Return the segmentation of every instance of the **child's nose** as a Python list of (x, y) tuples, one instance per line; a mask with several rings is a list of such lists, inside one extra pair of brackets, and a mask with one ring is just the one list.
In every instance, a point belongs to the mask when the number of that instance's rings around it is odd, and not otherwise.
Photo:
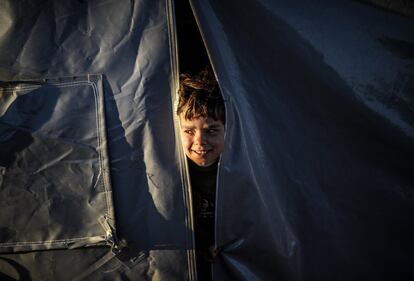
[(205, 144), (206, 140), (206, 134), (205, 134), (202, 132), (198, 132), (197, 134), (196, 132), (195, 138), (195, 142), (198, 144)]

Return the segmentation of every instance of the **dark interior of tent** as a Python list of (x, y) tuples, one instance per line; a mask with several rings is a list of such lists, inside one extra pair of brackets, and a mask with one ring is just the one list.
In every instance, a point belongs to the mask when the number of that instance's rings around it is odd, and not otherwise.
[(203, 69), (210, 64), (206, 50), (198, 27), (191, 8), (189, 1), (176, 1), (175, 5), (176, 23), (178, 46), (178, 51), (179, 69), (180, 73), (195, 73)]

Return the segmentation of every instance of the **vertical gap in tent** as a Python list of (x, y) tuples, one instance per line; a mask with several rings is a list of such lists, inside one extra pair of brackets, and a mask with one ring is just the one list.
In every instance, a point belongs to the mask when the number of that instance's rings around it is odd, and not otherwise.
[(202, 70), (207, 66), (211, 64), (199, 29), (196, 21), (194, 17), (192, 9), (188, 1), (176, 1), (176, 12), (177, 34), (178, 43), (179, 47), (178, 52), (178, 56), (180, 69), (180, 73), (197, 73)]
[[(208, 50), (202, 30), (198, 21), (196, 13), (192, 5), (192, 0), (188, 0), (186, 1), (177, 1), (176, 5), (177, 27), (177, 33), (179, 50), (180, 73), (190, 73), (195, 74), (206, 68), (206, 66), (211, 66), (218, 83), (217, 75)], [(214, 247), (217, 248), (217, 219), (218, 193), (221, 164), (221, 155), (217, 169), (216, 184), (215, 212), (214, 233)], [(227, 111), (226, 102), (224, 103), (225, 109), (225, 114), (227, 117)], [(228, 127), (225, 123), (225, 136), (227, 131), (226, 128)]]
[[(182, 146), (181, 141), (179, 119), (175, 113), (177, 108), (178, 98), (179, 68), (179, 50), (177, 36), (177, 22), (180, 22), (180, 14), (175, 11), (180, 10), (180, 4), (174, 3), (174, 0), (166, 0), (168, 29), (171, 65), (171, 104), (173, 125), (175, 136), (175, 140), (177, 155), (179, 160), (181, 176), (181, 181), (183, 189), (183, 198), (185, 205), (185, 223), (188, 230), (187, 233), (187, 248), (188, 280), (192, 281), (196, 281), (195, 249), (194, 226), (192, 210), (191, 189), (189, 173), (185, 155)], [(176, 1), (182, 4), (183, 1)]]

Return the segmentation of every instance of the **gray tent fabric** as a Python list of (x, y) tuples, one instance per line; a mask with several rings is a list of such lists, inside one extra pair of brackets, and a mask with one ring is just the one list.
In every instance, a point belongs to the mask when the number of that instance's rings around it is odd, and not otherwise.
[[(0, 5), (0, 68), (1, 94), (0, 139), (2, 168), (1, 207), (1, 247), (0, 264), (0, 279), (26, 280), (189, 280), (195, 268), (192, 264), (193, 241), (188, 209), (185, 173), (182, 164), (181, 148), (175, 130), (173, 107), (177, 77), (177, 65), (173, 7), (171, 1), (146, 0), (134, 1), (119, 0), (69, 1), (13, 1), (1, 0)], [(5, 102), (5, 92), (20, 87), (33, 87), (29, 92), (12, 91), (19, 98)], [(12, 167), (20, 167), (19, 176), (26, 182), (20, 186), (11, 181)], [(64, 87), (58, 85), (69, 81), (85, 81), (85, 86)], [(97, 97), (93, 87), (86, 85), (92, 77), (102, 77), (94, 82), (99, 89)], [(105, 186), (101, 172), (107, 175), (111, 183)], [(30, 178), (32, 174), (36, 175), (32, 185)], [(95, 97), (100, 101), (98, 112)], [(17, 243), (24, 243), (25, 247), (17, 247)], [(4, 146), (10, 138), (9, 149)]]
[(414, 220), (414, 171), (412, 163), (414, 148), (414, 110), (413, 95), (414, 19), (354, 1), (283, 1), (249, 0), (243, 1), (191, 0), (193, 9), (226, 102), (226, 144), (219, 171), (217, 203), (216, 243), (222, 254), (214, 265), (213, 280), (413, 280)]
[[(410, 12), (398, 13), (357, 1), (192, 0), (191, 4), (225, 100), (226, 108), (225, 150), (220, 160), (216, 208), (216, 244), (219, 254), (213, 265), (213, 280), (413, 280), (414, 222), (413, 119), (413, 38), (414, 22)], [(177, 47), (173, 0), (18, 1), (0, 0), (0, 280), (196, 280), (190, 190), (185, 157), (181, 148), (174, 108), (178, 75)]]

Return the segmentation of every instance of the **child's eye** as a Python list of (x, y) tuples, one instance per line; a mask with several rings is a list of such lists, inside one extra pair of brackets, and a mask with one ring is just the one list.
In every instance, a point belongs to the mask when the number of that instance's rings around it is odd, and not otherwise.
[(191, 130), (184, 130), (184, 133), (189, 135), (193, 135), (195, 133)]
[(215, 134), (219, 131), (216, 129), (209, 129), (207, 132), (210, 134)]

